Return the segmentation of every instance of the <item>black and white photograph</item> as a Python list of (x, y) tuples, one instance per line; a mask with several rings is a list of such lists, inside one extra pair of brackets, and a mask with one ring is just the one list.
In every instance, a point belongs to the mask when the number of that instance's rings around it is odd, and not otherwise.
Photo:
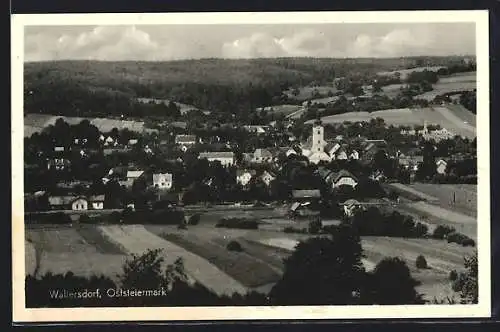
[[(213, 319), (435, 317), (484, 317), (490, 315), (490, 258), (488, 48), (488, 13), (481, 11), (417, 12), (116, 14), (13, 15), (12, 117), (14, 310), (21, 321), (169, 319)], [(74, 310), (75, 316), (61, 313), (60, 309)]]

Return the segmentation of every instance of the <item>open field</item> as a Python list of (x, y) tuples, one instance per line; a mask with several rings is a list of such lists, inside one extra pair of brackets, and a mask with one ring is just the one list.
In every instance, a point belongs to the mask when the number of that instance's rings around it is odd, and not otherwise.
[[(113, 279), (116, 279), (116, 274), (120, 272), (126, 256), (122, 254), (116, 254), (116, 252), (102, 253), (82, 238), (75, 229), (50, 226), (46, 228), (39, 227), (32, 229), (28, 228), (26, 231), (26, 273), (29, 274), (34, 272), (36, 266), (38, 265), (38, 275), (43, 275), (48, 272), (56, 274), (71, 271), (76, 275), (84, 276), (99, 275), (105, 275)], [(40, 260), (37, 262), (37, 255)]]
[[(259, 291), (269, 290), (280, 277), (284, 269), (284, 261), (293, 251), (296, 243), (311, 236), (304, 234), (286, 234), (280, 231), (258, 230), (223, 229), (214, 227), (213, 221), (206, 220), (195, 226), (188, 226), (188, 230), (180, 230), (171, 225), (153, 225), (103, 226), (91, 225), (71, 226), (39, 225), (27, 228), (26, 255), (26, 273), (32, 273), (36, 266), (36, 248), (42, 248), (42, 259), (39, 273), (51, 272), (56, 273), (64, 273), (69, 270), (78, 275), (104, 274), (113, 278), (119, 273), (128, 253), (141, 254), (147, 249), (162, 248), (167, 263), (173, 263), (178, 257), (182, 257), (188, 276), (220, 294), (236, 292), (243, 293), (251, 289)], [(464, 247), (441, 240), (423, 239), (411, 239), (380, 237), (363, 237), (362, 241), (365, 257), (362, 262), (367, 270), (372, 270), (380, 260), (387, 256), (398, 256), (406, 261), (414, 277), (423, 283), (417, 290), (426, 294), (426, 299), (431, 299), (435, 296), (441, 298), (452, 294), (447, 278), (450, 270), (454, 269), (459, 270), (463, 269), (463, 256), (471, 253), (475, 248)], [(426, 270), (418, 270), (415, 266), (415, 259), (420, 254), (424, 255), (430, 267)], [(244, 252), (231, 252), (226, 249), (226, 244), (235, 239), (242, 245)]]
[(258, 109), (255, 110), (260, 111), (264, 110), (273, 114), (283, 114), (286, 116), (295, 112), (296, 112), (302, 108), (302, 105), (284, 104), (282, 105), (277, 105), (262, 107), (256, 108)]
[[(362, 237), (362, 243), (365, 257), (363, 260), (363, 264), (367, 270), (372, 270), (380, 260), (386, 257), (399, 257), (406, 262), (414, 278), (423, 283), (416, 289), (423, 294), (425, 299), (430, 300), (434, 298), (444, 298), (453, 294), (448, 277), (450, 271), (454, 269), (459, 270), (463, 270), (463, 256), (472, 254), (474, 248), (466, 248), (453, 244), (449, 244), (444, 241), (425, 239), (410, 239), (379, 237)], [(276, 237), (274, 238), (265, 238), (258, 241), (267, 247), (275, 247), (281, 250), (286, 250), (291, 253), (297, 242), (297, 240), (284, 237)], [(421, 254), (424, 255), (430, 268), (424, 270), (420, 270), (415, 267), (416, 257)]]
[(310, 99), (314, 98), (313, 97), (313, 93), (314, 91), (318, 91), (321, 95), (326, 95), (330, 92), (334, 94), (338, 91), (337, 90), (334, 86), (319, 86), (313, 87), (309, 86), (306, 86), (298, 88), (299, 92), (300, 93), (296, 96), (293, 95), (293, 90), (288, 90), (284, 91), (284, 95), (285, 94), (290, 98), (291, 98), (302, 101)]
[(436, 202), (440, 200), (436, 197), (432, 195), (423, 192), (412, 186), (405, 185), (400, 183), (391, 183), (386, 186), (389, 186), (391, 190), (394, 190), (399, 194), (409, 199), (421, 200), (425, 200), (431, 202)]
[(445, 67), (442, 66), (428, 66), (424, 67), (417, 67), (409, 69), (404, 69), (393, 71), (382, 71), (377, 73), (377, 75), (382, 76), (390, 76), (395, 75), (399, 72), (401, 79), (406, 79), (408, 75), (414, 72), (420, 72), (425, 70), (438, 72), (437, 71), (440, 69)]
[(477, 185), (469, 184), (437, 184), (413, 183), (410, 187), (418, 191), (435, 197), (439, 199), (440, 206), (466, 214), (472, 217), (477, 217)]
[(270, 265), (244, 252), (235, 252), (229, 251), (223, 246), (214, 242), (205, 240), (187, 232), (183, 234), (162, 234), (163, 238), (182, 247), (191, 252), (202, 257), (219, 268), (232, 277), (240, 282), (245, 286), (250, 288), (254, 288), (278, 281), (281, 275)]
[(415, 97), (417, 98), (423, 99), (431, 101), (438, 95), (449, 93), (465, 91), (471, 91), (477, 88), (477, 79), (476, 72), (467, 72), (465, 73), (459, 73), (444, 77), (440, 77), (439, 80), (436, 84), (433, 84), (433, 90), (419, 95)]
[(72, 125), (75, 125), (79, 123), (83, 120), (88, 119), (92, 125), (96, 126), (101, 132), (108, 132), (115, 128), (120, 130), (126, 128), (132, 131), (139, 132), (148, 131), (144, 126), (144, 122), (140, 121), (124, 120), (101, 118), (68, 117), (44, 114), (26, 114), (24, 117), (24, 136), (27, 137), (31, 136), (34, 132), (41, 132), (42, 130), (50, 125), (54, 125), (57, 119), (62, 118), (66, 122)]
[(124, 247), (129, 253), (138, 255), (142, 254), (148, 249), (162, 249), (165, 264), (172, 264), (180, 257), (182, 257), (187, 274), (192, 278), (218, 294), (246, 293), (246, 288), (238, 282), (201, 257), (188, 251), (183, 248), (156, 235), (148, 231), (141, 225), (131, 225), (127, 226), (98, 226), (99, 230), (112, 241)]
[[(463, 117), (464, 117), (463, 111), (455, 115), (454, 111), (446, 107), (434, 107), (436, 108), (402, 109), (393, 109), (371, 112), (351, 112), (323, 117), (322, 120), (324, 124), (331, 124), (349, 122), (368, 122), (372, 119), (379, 118), (383, 118), (387, 125), (392, 125), (399, 126), (403, 125), (407, 126), (422, 125), (426, 120), (428, 124), (438, 124), (450, 131), (461, 136), (472, 138), (476, 137), (476, 130), (472, 123), (464, 123)], [(471, 117), (476, 118), (473, 114), (469, 112)], [(305, 123), (311, 123), (310, 120)]]

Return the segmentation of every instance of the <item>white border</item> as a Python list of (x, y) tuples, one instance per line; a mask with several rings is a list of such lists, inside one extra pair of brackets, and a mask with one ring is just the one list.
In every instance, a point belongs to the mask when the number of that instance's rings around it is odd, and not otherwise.
[[(395, 11), (373, 12), (302, 12), (258, 13), (189, 13), (151, 14), (69, 14), (13, 15), (11, 35), (12, 49), (12, 188), (13, 322), (117, 321), (180, 320), (253, 320), (276, 319), (348, 319), (371, 318), (478, 318), (491, 316), (490, 237), (489, 111), (489, 51), (488, 10), (471, 11)], [(24, 293), (25, 263), (24, 251), (23, 160), (23, 81), (24, 27), (38, 25), (154, 25), (177, 24), (295, 24), (341, 23), (425, 23), (476, 22), (477, 92), (478, 190), (478, 246), (479, 274), (479, 305), (363, 306), (226, 307), (164, 308), (110, 308), (26, 309)]]

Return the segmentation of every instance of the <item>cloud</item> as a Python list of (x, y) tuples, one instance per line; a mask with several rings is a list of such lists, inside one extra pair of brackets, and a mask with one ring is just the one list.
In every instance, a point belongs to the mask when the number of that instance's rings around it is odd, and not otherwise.
[(411, 31), (408, 29), (395, 29), (384, 35), (380, 36), (370, 36), (366, 34), (361, 34), (356, 37), (354, 41), (347, 46), (345, 53), (347, 57), (395, 57), (409, 55), (429, 55), (437, 52), (438, 48), (432, 35), (425, 30), (415, 31)]
[(397, 26), (340, 24), (332, 25), (320, 24), (313, 26), (259, 26), (257, 32), (255, 27), (241, 26), (236, 25), (229, 28), (221, 25), (176, 27), (170, 26), (109, 26), (85, 27), (81, 26), (32, 30), (25, 35), (25, 61), (37, 61), (67, 59), (116, 60), (137, 60), (154, 61), (214, 57), (238, 58), (277, 57), (393, 57), (417, 55), (439, 55), (462, 54), (474, 52), (475, 36), (471, 25), (451, 25), (443, 23), (439, 25), (419, 24)]
[(336, 53), (331, 47), (331, 42), (322, 32), (310, 29), (308, 29), (286, 36), (279, 37), (260, 32), (252, 34), (248, 37), (239, 38), (232, 41), (224, 43), (222, 47), (222, 56), (230, 58), (276, 57), (297, 56), (332, 56)]
[(158, 60), (171, 60), (189, 57), (190, 50), (185, 49), (182, 43), (168, 42), (159, 43), (151, 38), (150, 34), (139, 29), (134, 26), (99, 26), (88, 32), (83, 32), (79, 34), (75, 35), (64, 34), (59, 37), (37, 34), (27, 37), (25, 43), (25, 57), (27, 61), (38, 61), (58, 59), (110, 60), (147, 60), (151, 61)]

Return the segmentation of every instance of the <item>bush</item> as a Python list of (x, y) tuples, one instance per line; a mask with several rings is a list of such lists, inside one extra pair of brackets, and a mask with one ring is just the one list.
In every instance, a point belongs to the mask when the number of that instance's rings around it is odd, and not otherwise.
[(189, 216), (188, 224), (191, 225), (195, 225), (199, 224), (201, 217), (201, 215), (199, 214), (195, 214), (190, 217)]
[(240, 243), (236, 241), (232, 241), (228, 243), (226, 247), (228, 249), (226, 250), (233, 251), (242, 252), (243, 250), (243, 249)]
[(52, 214), (48, 214), (45, 219), (45, 222), (49, 223), (58, 224), (71, 224), (72, 222), (71, 217), (67, 214), (63, 212), (59, 212)]
[(285, 227), (284, 230), (285, 233), (290, 233), (307, 234), (308, 232), (309, 231), (305, 228), (301, 228), (289, 227)]
[(240, 218), (222, 218), (216, 225), (216, 227), (230, 228), (237, 229), (258, 229), (258, 223), (256, 220)]
[(322, 223), (320, 219), (316, 219), (310, 222), (309, 223), (308, 228), (308, 232), (311, 234), (319, 234), (322, 228)]
[(454, 281), (457, 280), (458, 276), (458, 274), (456, 270), (451, 270), (453, 271), (450, 271), (449, 275), (449, 279), (450, 281)]
[(455, 229), (452, 227), (444, 225), (438, 225), (433, 232), (432, 237), (432, 238), (437, 239), (445, 239), (451, 233), (455, 232)]
[(92, 218), (85, 214), (82, 214), (79, 218), (79, 222), (82, 223), (90, 223), (94, 220)]
[(465, 247), (466, 246), (475, 246), (475, 241), (467, 236), (463, 234), (457, 232), (453, 232), (449, 234), (448, 233), (447, 239), (448, 243), (456, 243), (461, 245)]
[(428, 267), (427, 262), (424, 256), (423, 255), (419, 255), (416, 260), (416, 267), (419, 269), (427, 269)]
[(178, 229), (184, 229), (182, 230), (187, 229), (187, 225), (184, 223), (182, 223), (178, 225), (177, 228)]

